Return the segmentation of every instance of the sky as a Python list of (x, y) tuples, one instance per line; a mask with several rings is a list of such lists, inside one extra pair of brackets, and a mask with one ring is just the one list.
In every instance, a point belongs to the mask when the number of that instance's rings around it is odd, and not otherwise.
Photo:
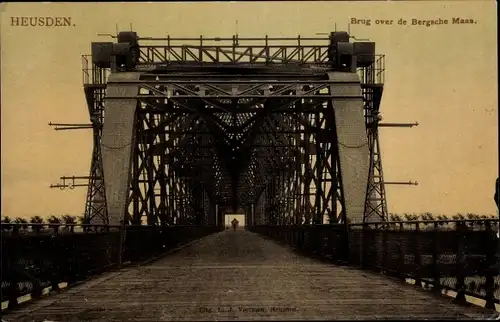
[[(386, 2), (267, 2), (243, 3), (55, 3), (3, 4), (1, 16), (1, 205), (2, 215), (12, 217), (49, 216), (53, 214), (81, 215), (84, 210), (86, 188), (61, 190), (48, 188), (63, 175), (88, 175), (92, 145), (92, 133), (88, 130), (55, 132), (47, 123), (88, 123), (88, 113), (82, 87), (81, 54), (89, 54), (91, 41), (109, 41), (97, 33), (116, 33), (116, 27), (129, 30), (131, 24), (140, 36), (174, 37), (227, 36), (237, 33), (242, 37), (261, 37), (266, 35), (278, 37), (313, 37), (318, 34), (347, 28), (352, 18), (372, 20), (370, 25), (351, 24), (349, 28), (354, 36), (376, 42), (377, 53), (386, 55), (386, 75), (381, 110), (384, 122), (418, 122), (420, 126), (410, 129), (384, 128), (380, 130), (383, 168), (386, 181), (418, 181), (418, 186), (386, 186), (389, 211), (393, 213), (419, 213), (428, 211), (445, 214), (465, 213), (492, 214), (497, 213), (493, 198), (495, 180), (498, 175), (498, 135), (496, 2), (492, 1)], [(72, 27), (24, 27), (11, 25), (11, 16), (71, 17)], [(412, 25), (412, 20), (449, 19), (449, 25)], [(451, 24), (451, 19), (458, 17), (475, 20), (473, 24)], [(394, 20), (392, 25), (376, 24), (376, 20)], [(398, 24), (400, 18), (409, 21), (405, 26)]]

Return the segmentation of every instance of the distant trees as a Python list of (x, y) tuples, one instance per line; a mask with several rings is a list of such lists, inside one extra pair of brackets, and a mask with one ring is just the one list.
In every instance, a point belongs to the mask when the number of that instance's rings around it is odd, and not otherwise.
[(389, 214), (389, 220), (392, 221), (403, 221), (403, 219), (401, 218), (402, 217), (396, 214), (391, 214), (393, 213)]
[(2, 230), (5, 231), (6, 231), (10, 230), (12, 226), (10, 225), (12, 221), (12, 219), (10, 217), (6, 216), (4, 217), (3, 217), (1, 221), (2, 225)]
[(33, 216), (28, 219), (20, 217), (13, 219), (8, 216), (2, 217), (1, 222), (1, 231), (9, 231), (13, 229), (16, 231), (22, 231), (30, 229), (31, 232), (39, 233), (47, 227), (58, 233), (60, 227), (64, 226), (66, 230), (74, 232), (74, 226), (78, 224), (77, 217), (67, 214), (60, 216), (53, 215), (45, 219), (39, 215)]
[(57, 233), (58, 231), (62, 220), (56, 216), (52, 215), (54, 216), (49, 217), (48, 221), (49, 225), (50, 228), (55, 229), (53, 230)]
[(37, 232), (35, 233), (41, 232), (39, 231), (43, 228), (42, 226), (44, 219), (39, 216), (35, 216), (31, 218), (30, 223), (32, 223), (31, 227), (32, 231)]
[(496, 218), (496, 215), (481, 215), (470, 213), (465, 214), (458, 213), (449, 217), (445, 215), (435, 215), (429, 212), (419, 214), (411, 214), (405, 213), (401, 215), (390, 213), (388, 217), (389, 221), (403, 222), (406, 221), (435, 221), (458, 220), (479, 220), (483, 219)]
[(422, 219), (423, 220), (435, 221), (436, 219), (434, 217), (430, 212), (426, 212), (426, 213), (420, 215), (420, 216)]
[(76, 217), (74, 216), (68, 215), (64, 215), (62, 218), (63, 222), (65, 223), (67, 228), (72, 232), (74, 231), (74, 226), (76, 223)]
[[(1, 231), (9, 231), (13, 229), (16, 231), (22, 231), (29, 229), (37, 234), (47, 227), (56, 232), (58, 232), (61, 226), (66, 231), (74, 232), (75, 226), (84, 225), (90, 225), (90, 219), (83, 215), (77, 217), (67, 214), (59, 216), (53, 215), (46, 219), (45, 219), (38, 215), (32, 217), (28, 220), (21, 217), (12, 218), (8, 216), (1, 217)], [(446, 225), (449, 220), (473, 220), (484, 223), (482, 220), (489, 219), (496, 219), (497, 215), (482, 215), (470, 213), (465, 214), (460, 213), (450, 216), (440, 214), (436, 215), (429, 212), (426, 212), (421, 214), (409, 213), (400, 214), (390, 213), (388, 216), (388, 221), (395, 222), (418, 221), (438, 221), (440, 226)], [(90, 227), (83, 227), (83, 231), (88, 231)]]
[(413, 214), (409, 214), (405, 213), (404, 215), (403, 213), (404, 218), (408, 221), (418, 221), (419, 219), (419, 215)]
[(14, 223), (16, 224), (18, 224), (13, 226), (15, 231), (24, 230), (28, 228), (29, 227), (28, 222), (26, 219), (20, 217), (16, 217), (18, 218), (15, 218)]
[(90, 222), (89, 218), (83, 215), (82, 216), (78, 216), (78, 222), (82, 225), (90, 224)]
[[(86, 225), (90, 224), (90, 219), (87, 217), (83, 215), (78, 217), (78, 222), (82, 225)], [(83, 229), (84, 231), (88, 231), (89, 229), (89, 227), (84, 226)]]
[(465, 220), (465, 217), (460, 213), (455, 214), (457, 215), (452, 216), (453, 219), (458, 220)]

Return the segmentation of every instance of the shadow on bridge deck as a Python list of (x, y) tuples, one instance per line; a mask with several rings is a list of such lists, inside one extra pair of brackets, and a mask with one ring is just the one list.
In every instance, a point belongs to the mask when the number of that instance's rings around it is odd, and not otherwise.
[(123, 268), (120, 272), (108, 273), (55, 295), (44, 298), (4, 317), (6, 321), (42, 320), (59, 321), (98, 320), (102, 321), (223, 320), (243, 319), (248, 320), (286, 320), (303, 319), (314, 320), (337, 319), (465, 319), (491, 317), (491, 312), (478, 307), (464, 307), (456, 305), (446, 298), (432, 295), (424, 291), (377, 274), (323, 263), (296, 254), (291, 250), (251, 232), (240, 230), (235, 232), (228, 230), (201, 239), (170, 255), (144, 266)]

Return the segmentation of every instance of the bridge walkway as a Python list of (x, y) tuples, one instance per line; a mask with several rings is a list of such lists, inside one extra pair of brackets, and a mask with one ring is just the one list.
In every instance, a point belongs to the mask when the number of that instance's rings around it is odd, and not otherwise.
[(6, 321), (121, 321), (214, 320), (278, 320), (373, 319), (465, 319), (490, 317), (492, 313), (481, 308), (460, 306), (445, 298), (378, 274), (326, 263), (299, 255), (287, 247), (244, 230), (234, 232), (229, 230), (200, 239), (187, 245), (178, 251), (145, 265), (125, 267), (115, 272), (110, 272), (22, 307), (4, 317)]

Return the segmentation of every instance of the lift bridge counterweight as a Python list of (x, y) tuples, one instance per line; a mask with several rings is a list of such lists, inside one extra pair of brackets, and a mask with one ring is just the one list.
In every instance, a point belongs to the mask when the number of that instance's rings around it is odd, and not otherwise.
[[(112, 42), (92, 42), (92, 55), (83, 57), (84, 84), (91, 120), (91, 124), (52, 124), (58, 130), (93, 129), (94, 145), (90, 176), (63, 179), (57, 188), (89, 186), (85, 216), (112, 223), (124, 218), (127, 223), (172, 224), (221, 224), (221, 213), (228, 209), (242, 207), (252, 213), (249, 224), (299, 223), (322, 222), (326, 215), (338, 222), (357, 221), (388, 220), (384, 184), (407, 184), (398, 181), (384, 182), (381, 164), (378, 134), (378, 127), (410, 127), (417, 124), (380, 123), (378, 118), (384, 79), (384, 56), (375, 54), (375, 42), (358, 41), (346, 32), (333, 32), (323, 38), (230, 37), (168, 38), (139, 37), (135, 32), (119, 32)], [(112, 105), (122, 106), (127, 102), (137, 110), (128, 119), (118, 120), (112, 111)], [(362, 169), (365, 165), (362, 150), (371, 161), (366, 166), (366, 184), (362, 187)], [(106, 141), (105, 137), (125, 138), (119, 150), (116, 139)], [(118, 159), (131, 161), (130, 165), (114, 162)], [(121, 74), (136, 75), (125, 81)], [(134, 89), (128, 93), (123, 92), (124, 85)], [(343, 113), (342, 104), (351, 104)], [(104, 105), (109, 111), (105, 122)], [(119, 136), (117, 123), (124, 132)], [(352, 114), (359, 106), (360, 115)], [(346, 147), (360, 146), (357, 150)]]

